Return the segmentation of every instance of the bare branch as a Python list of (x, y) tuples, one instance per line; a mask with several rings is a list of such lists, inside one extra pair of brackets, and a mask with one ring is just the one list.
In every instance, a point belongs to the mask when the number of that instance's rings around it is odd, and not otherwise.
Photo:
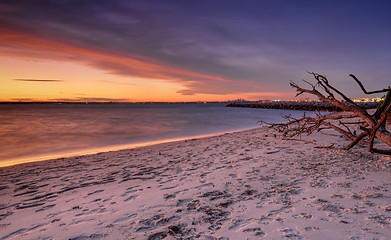
[(352, 133), (344, 130), (343, 129), (328, 122), (323, 122), (323, 124), (330, 127), (331, 128), (344, 135), (344, 136), (353, 140), (355, 137)]
[(319, 74), (313, 73), (313, 74), (317, 80), (322, 82), (328, 87), (326, 88), (328, 92), (332, 92), (328, 90), (328, 88), (340, 95), (345, 101), (351, 104), (351, 106), (357, 110), (362, 113), (366, 113), (366, 111), (362, 108), (360, 107), (356, 104), (349, 98), (337, 89), (330, 84), (325, 76)]
[(374, 128), (373, 126), (371, 133), (370, 133), (369, 150), (370, 152), (374, 152), (373, 144), (376, 134), (379, 129), (385, 122), (389, 113), (391, 110), (391, 104), (389, 104), (385, 111), (382, 113), (381, 118), (378, 122)]
[(339, 121), (339, 124), (346, 128), (347, 131), (353, 135), (354, 135), (348, 126), (341, 121)]
[[(337, 107), (338, 107), (346, 111), (350, 111), (353, 112), (354, 110), (354, 108), (345, 104), (343, 104), (332, 97), (327, 97), (315, 89), (311, 90), (303, 88), (302, 88), (296, 84), (297, 83), (291, 81), (290, 85), (295, 88), (298, 93), (296, 96), (306, 93), (314, 95), (318, 97), (321, 101), (330, 103)], [(320, 84), (321, 84), (320, 80), (319, 83)]]
[(387, 150), (377, 149), (373, 148), (372, 151), (373, 153), (377, 153), (387, 155), (391, 155), (391, 150)]
[(358, 143), (365, 137), (369, 135), (365, 132), (363, 132), (355, 138), (351, 143), (341, 149), (346, 150), (348, 150), (355, 146)]
[(365, 88), (362, 84), (356, 77), (356, 76), (352, 74), (348, 75), (353, 78), (360, 87), (364, 93), (368, 95), (370, 94), (381, 93), (386, 92), (390, 92), (391, 90), (390, 88), (386, 89), (379, 90), (368, 92), (367, 92)]
[(380, 118), (380, 114), (384, 111), (388, 104), (390, 104), (391, 100), (391, 92), (388, 92), (385, 97), (382, 104), (381, 104), (373, 115), (376, 118), (374, 119), (378, 119)]

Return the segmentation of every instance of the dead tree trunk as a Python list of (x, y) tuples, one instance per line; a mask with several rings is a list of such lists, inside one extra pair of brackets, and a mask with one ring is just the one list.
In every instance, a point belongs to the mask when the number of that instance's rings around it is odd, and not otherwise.
[[(310, 73), (316, 80), (315, 84), (302, 80), (310, 86), (310, 88), (303, 88), (294, 82), (289, 84), (298, 91), (297, 96), (306, 93), (314, 95), (318, 97), (320, 101), (327, 102), (337, 107), (341, 108), (344, 112), (340, 113), (333, 113), (325, 115), (317, 113), (315, 117), (302, 116), (301, 118), (297, 119), (286, 116), (288, 123), (268, 124), (274, 128), (287, 134), (287, 140), (296, 140), (292, 138), (305, 133), (309, 135), (315, 131), (321, 131), (325, 129), (334, 129), (352, 141), (342, 149), (350, 149), (367, 137), (368, 151), (384, 154), (391, 155), (391, 149), (379, 149), (374, 147), (374, 139), (376, 138), (382, 141), (389, 147), (391, 147), (391, 133), (387, 128), (387, 118), (391, 111), (391, 86), (385, 89), (368, 92), (357, 78), (352, 73), (350, 75), (365, 94), (386, 93), (383, 103), (379, 106), (373, 114), (369, 114), (367, 110), (357, 104), (336, 88), (330, 84), (327, 78), (323, 75), (315, 73)], [(358, 118), (361, 120), (352, 124), (352, 122), (342, 122), (341, 119)], [(359, 134), (355, 133), (358, 131), (352, 129), (352, 125), (358, 125)], [(344, 100), (338, 100), (335, 95), (340, 97)]]

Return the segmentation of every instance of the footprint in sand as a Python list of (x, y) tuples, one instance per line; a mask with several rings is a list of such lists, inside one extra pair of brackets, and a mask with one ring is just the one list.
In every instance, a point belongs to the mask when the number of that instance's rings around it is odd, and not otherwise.
[(254, 228), (247, 228), (242, 231), (245, 232), (254, 232), (255, 234), (255, 236), (261, 237), (266, 235), (264, 231), (262, 231), (262, 229), (258, 227)]
[(30, 228), (23, 228), (13, 232), (7, 235), (2, 237), (1, 239), (8, 239), (12, 237), (15, 237), (24, 235), (32, 231), (35, 231), (42, 228), (43, 227), (47, 226), (50, 223), (44, 223), (46, 224), (41, 224), (34, 226)]
[(91, 192), (87, 194), (88, 196), (99, 193), (105, 191), (103, 190), (97, 190), (92, 192)]
[(77, 225), (82, 223), (93, 222), (97, 220), (93, 218), (90, 219), (87, 219), (79, 220), (71, 222), (68, 226)]
[(44, 206), (41, 208), (35, 211), (36, 212), (41, 212), (52, 208), (57, 205), (55, 204), (50, 204), (52, 205), (48, 205)]
[[(174, 181), (174, 179), (169, 179), (165, 181), (157, 181), (161, 184), (164, 184)], [(159, 178), (159, 180), (160, 180), (160, 179)]]
[(247, 224), (248, 220), (240, 219), (232, 219), (228, 228), (230, 230), (235, 230), (240, 227), (245, 226)]
[(129, 201), (138, 197), (140, 195), (134, 194), (136, 195), (133, 195), (124, 200), (124, 202), (125, 202)]
[(183, 206), (192, 201), (194, 199), (188, 198), (186, 199), (179, 199), (176, 205), (178, 207)]
[(299, 213), (301, 214), (297, 214), (293, 215), (293, 218), (297, 219), (298, 218), (305, 219), (309, 219), (313, 217), (311, 214), (307, 213)]
[(126, 197), (128, 194), (133, 193), (138, 191), (138, 189), (132, 189), (134, 190), (129, 190), (122, 194), (121, 195), (122, 197)]
[(287, 229), (281, 229), (280, 232), (282, 232), (284, 236), (285, 237), (291, 239), (295, 239), (299, 240), (304, 239), (298, 231), (293, 229), (285, 228)]
[(113, 221), (113, 223), (119, 223), (127, 221), (133, 218), (137, 217), (137, 214), (130, 214), (126, 216), (125, 217), (119, 218)]
[(239, 177), (237, 174), (229, 174), (228, 176), (232, 177), (230, 178), (235, 178), (235, 179)]

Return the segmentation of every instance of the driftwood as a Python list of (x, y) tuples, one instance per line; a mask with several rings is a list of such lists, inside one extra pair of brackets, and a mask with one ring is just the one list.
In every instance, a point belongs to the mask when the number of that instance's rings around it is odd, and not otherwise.
[[(285, 140), (293, 140), (304, 141), (293, 137), (305, 134), (309, 135), (315, 132), (321, 132), (326, 129), (333, 129), (352, 141), (342, 149), (349, 150), (360, 142), (367, 143), (369, 152), (391, 155), (391, 149), (380, 149), (374, 147), (374, 138), (379, 139), (389, 147), (391, 147), (391, 132), (386, 128), (387, 120), (391, 111), (391, 87), (385, 89), (368, 92), (360, 81), (352, 74), (349, 74), (365, 94), (386, 93), (383, 103), (379, 105), (373, 114), (369, 114), (366, 109), (360, 106), (354, 102), (343, 93), (330, 84), (326, 76), (311, 72), (310, 74), (315, 78), (316, 83), (314, 84), (304, 80), (311, 88), (304, 88), (291, 81), (290, 85), (297, 90), (296, 96), (306, 93), (317, 96), (321, 101), (329, 103), (343, 110), (345, 112), (335, 112), (325, 115), (317, 111), (314, 116), (307, 116), (305, 114), (299, 118), (293, 118), (289, 116), (285, 116), (288, 122), (273, 124), (262, 122), (277, 130), (284, 133)], [(346, 119), (360, 118), (360, 120), (351, 121), (343, 122)], [(333, 145), (325, 146), (317, 146), (318, 147), (330, 147)], [(339, 101), (336, 96), (344, 99)]]

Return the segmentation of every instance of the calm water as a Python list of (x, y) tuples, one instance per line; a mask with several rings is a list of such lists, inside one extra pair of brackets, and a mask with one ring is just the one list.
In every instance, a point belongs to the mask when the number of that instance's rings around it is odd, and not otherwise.
[[(280, 110), (236, 108), (226, 108), (224, 104), (217, 103), (199, 104), (189, 104), (18, 104), (0, 105), (0, 162), (4, 162), (9, 160), (78, 152), (88, 150), (119, 145), (156, 141), (184, 137), (191, 137), (208, 134), (250, 128), (258, 126), (257, 121), (262, 120), (273, 122), (282, 121), (282, 115), (288, 111)], [(297, 116), (301, 111), (289, 111)]]

